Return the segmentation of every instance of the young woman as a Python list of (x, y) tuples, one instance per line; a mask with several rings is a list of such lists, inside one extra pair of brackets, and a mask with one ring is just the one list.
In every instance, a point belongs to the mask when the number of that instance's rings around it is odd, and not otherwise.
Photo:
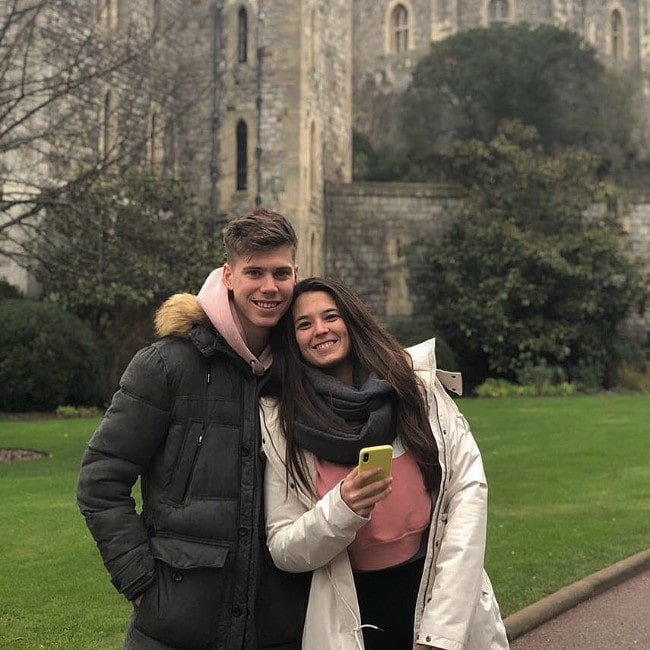
[[(480, 455), (466, 421), (442, 386), (440, 377), (459, 384), (459, 377), (436, 370), (433, 339), (406, 351), (376, 321), (353, 291), (336, 281), (311, 278), (297, 283), (292, 306), (272, 335), (272, 345), (279, 349), (274, 365), (276, 397), (264, 397), (261, 402), (263, 447), (268, 460), (265, 473), (265, 505), (268, 548), (277, 567), (290, 572), (313, 572), (303, 639), (304, 650), (404, 650), (436, 648), (447, 650), (498, 650), (509, 648), (499, 610), (483, 566), (487, 510), (487, 488)], [(394, 449), (392, 477), (367, 483), (374, 471), (358, 472), (357, 463), (361, 447), (390, 443)]]

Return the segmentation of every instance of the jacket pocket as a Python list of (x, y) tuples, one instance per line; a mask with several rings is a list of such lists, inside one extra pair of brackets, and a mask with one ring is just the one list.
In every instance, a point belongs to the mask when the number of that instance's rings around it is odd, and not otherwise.
[(168, 537), (153, 537), (150, 541), (152, 553), (155, 559), (156, 581), (144, 594), (140, 605), (135, 611), (134, 625), (143, 633), (173, 647), (196, 650), (214, 646), (218, 638), (226, 638), (230, 620), (230, 604), (232, 592), (232, 576), (226, 565), (230, 549), (230, 543), (209, 544)]
[(173, 475), (169, 496), (172, 502), (177, 503), (183, 503), (187, 496), (194, 471), (203, 442), (204, 432), (204, 423), (196, 421), (190, 421), (181, 450), (178, 457)]
[(480, 597), (476, 607), (468, 641), (468, 650), (508, 650), (509, 646), (504, 625), (488, 574), (483, 570)]

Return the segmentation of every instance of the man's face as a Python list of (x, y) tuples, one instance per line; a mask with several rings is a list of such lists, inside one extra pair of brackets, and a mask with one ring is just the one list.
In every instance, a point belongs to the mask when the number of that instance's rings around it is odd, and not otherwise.
[(263, 251), (256, 251), (239, 256), (224, 265), (224, 280), (226, 287), (233, 291), (234, 305), (243, 328), (249, 346), (266, 339), (269, 328), (274, 327), (289, 307), (296, 281), (297, 268), (294, 261), (291, 247), (287, 245)]

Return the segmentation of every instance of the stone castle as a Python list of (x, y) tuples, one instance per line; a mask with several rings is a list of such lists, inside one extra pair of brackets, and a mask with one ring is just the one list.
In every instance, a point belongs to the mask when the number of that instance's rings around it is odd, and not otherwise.
[[(418, 303), (408, 292), (408, 267), (403, 252), (409, 241), (438, 233), (460, 197), (454, 188), (435, 185), (352, 183), (352, 128), (374, 137), (381, 136), (394, 96), (407, 86), (412, 69), (432, 42), (466, 29), (502, 22), (548, 23), (574, 30), (595, 47), (605, 64), (622, 68), (635, 77), (638, 124), (637, 141), (646, 147), (650, 108), (650, 0), (301, 0), (97, 0), (93, 20), (112, 16), (106, 36), (109, 40), (137, 18), (142, 28), (162, 33), (153, 65), (183, 75), (173, 97), (157, 97), (153, 87), (146, 116), (150, 135), (146, 156), (164, 173), (175, 173), (190, 183), (214, 226), (259, 204), (281, 211), (293, 221), (300, 239), (299, 263), (301, 276), (324, 274), (338, 276), (357, 289), (381, 318), (407, 317), (418, 312)], [(626, 202), (624, 214), (634, 251), (647, 256), (650, 239), (650, 197), (639, 191)], [(109, 114), (100, 115), (98, 146), (107, 146)], [(639, 323), (640, 334), (648, 333), (646, 324)], [(152, 128), (152, 115), (156, 115), (157, 132)], [(129, 88), (123, 83), (116, 96)]]

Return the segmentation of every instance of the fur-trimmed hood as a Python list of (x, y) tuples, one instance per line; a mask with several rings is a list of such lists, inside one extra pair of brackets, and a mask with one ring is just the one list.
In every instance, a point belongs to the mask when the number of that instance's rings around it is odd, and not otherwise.
[(199, 304), (195, 295), (188, 293), (179, 293), (172, 296), (166, 300), (156, 312), (154, 323), (156, 336), (161, 337), (170, 336), (186, 337), (193, 326), (202, 324), (210, 327), (210, 322), (204, 311)]

